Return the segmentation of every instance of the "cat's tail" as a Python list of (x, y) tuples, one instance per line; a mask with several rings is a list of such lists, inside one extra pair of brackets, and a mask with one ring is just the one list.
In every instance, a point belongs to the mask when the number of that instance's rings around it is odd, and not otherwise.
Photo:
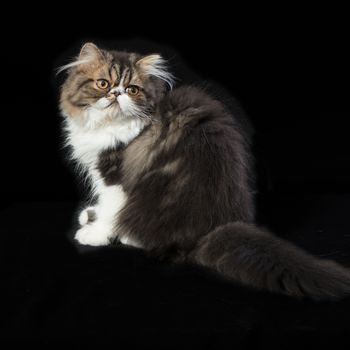
[(338, 299), (350, 293), (350, 271), (333, 261), (319, 259), (310, 255), (291, 243), (275, 236), (263, 229), (251, 224), (237, 222), (227, 224), (219, 227), (202, 238), (197, 246), (190, 255), (190, 259), (197, 264), (211, 268), (228, 278), (253, 287), (296, 297), (308, 297), (315, 300)]

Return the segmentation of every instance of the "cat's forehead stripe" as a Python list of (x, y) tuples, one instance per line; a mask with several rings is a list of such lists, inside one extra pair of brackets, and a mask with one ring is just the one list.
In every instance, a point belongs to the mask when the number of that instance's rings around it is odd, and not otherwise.
[(117, 75), (118, 78), (120, 75), (119, 65), (116, 63), (113, 65), (113, 67)]
[(119, 85), (123, 85), (125, 81), (125, 79), (127, 72), (127, 68), (125, 68), (122, 73), (120, 80)]
[(129, 84), (132, 76), (131, 69), (129, 66), (122, 66), (124, 67), (120, 68), (120, 74), (118, 78), (118, 85), (123, 85), (125, 86)]

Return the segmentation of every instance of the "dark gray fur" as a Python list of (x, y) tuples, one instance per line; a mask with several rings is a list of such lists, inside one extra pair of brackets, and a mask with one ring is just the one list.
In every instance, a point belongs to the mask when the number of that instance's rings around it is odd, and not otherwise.
[(310, 297), (314, 299), (337, 298), (350, 293), (350, 274), (347, 269), (331, 261), (317, 259), (291, 244), (254, 225), (254, 181), (250, 141), (234, 115), (229, 112), (223, 104), (199, 89), (192, 87), (181, 87), (165, 95), (157, 105), (151, 124), (123, 150), (108, 150), (100, 157), (100, 171), (107, 184), (121, 184), (128, 195), (127, 201), (119, 216), (117, 231), (131, 234), (150, 253), (179, 262), (193, 262), (217, 271), (225, 277), (259, 289), (264, 289), (297, 297)]

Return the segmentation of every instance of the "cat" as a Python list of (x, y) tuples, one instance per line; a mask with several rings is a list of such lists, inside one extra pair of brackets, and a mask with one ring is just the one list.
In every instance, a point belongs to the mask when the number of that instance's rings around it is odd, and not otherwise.
[(68, 73), (61, 90), (60, 106), (64, 119), (66, 142), (72, 149), (71, 156), (91, 183), (92, 193), (98, 204), (84, 208), (79, 217), (80, 228), (74, 237), (80, 244), (98, 246), (118, 242), (140, 248), (160, 258), (168, 258), (175, 262), (187, 262), (206, 267), (229, 279), (251, 287), (298, 297), (307, 297), (315, 300), (340, 298), (350, 293), (350, 271), (333, 261), (317, 259), (291, 243), (254, 224), (255, 211), (254, 200), (254, 174), (250, 138), (234, 114), (220, 101), (201, 89), (191, 86), (182, 86), (172, 90), (174, 78), (167, 68), (166, 61), (158, 54), (145, 55), (100, 49), (94, 43), (87, 43), (82, 47), (78, 58), (60, 69)]

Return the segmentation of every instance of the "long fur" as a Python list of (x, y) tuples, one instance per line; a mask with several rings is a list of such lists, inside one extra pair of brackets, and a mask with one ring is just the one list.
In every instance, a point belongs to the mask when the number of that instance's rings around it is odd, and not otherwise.
[(308, 296), (315, 300), (330, 299), (337, 299), (350, 293), (350, 277), (349, 270), (332, 261), (315, 258), (294, 245), (273, 235), (268, 231), (251, 224), (236, 222), (218, 227), (200, 240), (190, 256), (191, 260), (201, 265), (214, 269), (224, 276), (249, 286), (298, 297)]
[[(166, 61), (160, 56), (158, 55), (151, 55), (147, 57), (146, 65), (145, 63), (144, 66), (144, 70), (145, 74), (156, 77), (157, 78), (167, 83), (171, 90), (172, 88), (173, 90), (175, 80), (174, 76), (170, 73), (167, 67)], [(142, 62), (146, 59), (142, 59), (137, 63), (142, 64)]]
[(71, 68), (86, 64), (88, 64), (90, 61), (86, 59), (76, 59), (71, 62), (60, 67), (56, 70), (56, 73), (57, 75), (65, 71), (70, 69)]

